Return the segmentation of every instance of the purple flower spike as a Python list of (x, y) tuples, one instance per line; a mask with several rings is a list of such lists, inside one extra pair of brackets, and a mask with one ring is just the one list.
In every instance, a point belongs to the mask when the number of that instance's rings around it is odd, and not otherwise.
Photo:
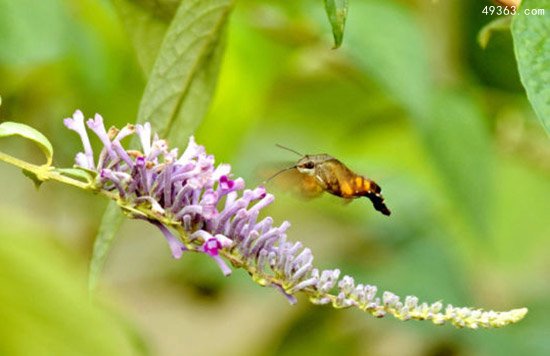
[[(262, 217), (262, 211), (275, 200), (262, 186), (246, 190), (243, 178), (232, 178), (230, 164), (215, 165), (215, 159), (190, 137), (187, 147), (179, 158), (177, 149), (169, 149), (166, 141), (153, 134), (149, 123), (133, 126), (129, 125), (119, 131), (115, 129), (106, 130), (100, 114), (87, 122), (88, 127), (99, 137), (104, 147), (98, 156), (96, 165), (84, 122), (84, 117), (79, 110), (72, 117), (64, 120), (66, 126), (80, 135), (85, 150), (76, 155), (76, 165), (98, 173), (91, 189), (109, 196), (119, 204), (129, 217), (145, 220), (159, 228), (167, 241), (173, 257), (179, 259), (185, 251), (204, 253), (215, 261), (226, 277), (232, 272), (226, 260), (236, 267), (245, 269), (258, 284), (279, 290), (292, 305), (298, 301), (294, 295), (301, 291), (314, 304), (331, 304), (336, 308), (356, 307), (377, 317), (392, 315), (401, 320), (429, 320), (438, 325), (448, 322), (460, 327), (479, 328), (499, 327), (521, 320), (527, 312), (525, 308), (502, 312), (446, 306), (439, 302), (431, 304), (418, 302), (418, 298), (409, 296), (402, 300), (393, 293), (385, 292), (377, 296), (378, 288), (367, 284), (355, 284), (355, 280), (349, 276), (342, 276), (339, 269), (321, 271), (313, 266), (313, 253), (299, 242), (287, 241), (286, 231), (291, 226), (287, 221), (275, 226), (272, 217)], [(121, 139), (136, 133), (141, 144), (141, 150), (127, 150), (121, 143)], [(171, 231), (178, 231), (177, 237)]]

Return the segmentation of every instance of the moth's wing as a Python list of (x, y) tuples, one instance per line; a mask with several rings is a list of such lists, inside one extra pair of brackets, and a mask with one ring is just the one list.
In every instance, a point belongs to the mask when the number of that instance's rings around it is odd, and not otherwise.
[(343, 206), (347, 206), (352, 202), (355, 200), (351, 198), (343, 198), (341, 199), (340, 199), (342, 203)]
[(311, 199), (315, 198), (319, 196), (323, 193), (324, 189), (317, 181), (314, 176), (309, 175), (300, 173), (295, 169), (291, 174), (295, 176), (294, 180), (295, 179), (300, 181), (298, 186), (300, 187), (300, 192), (301, 197), (307, 199)]
[(264, 171), (262, 175), (267, 179), (273, 177), (267, 184), (268, 187), (273, 187), (274, 189), (283, 191), (290, 192), (294, 195), (306, 199), (311, 199), (319, 196), (323, 192), (323, 188), (316, 181), (315, 177), (300, 173), (297, 169), (291, 169), (281, 172), (284, 168), (292, 167), (292, 163), (284, 167), (272, 167)]
[(295, 162), (288, 161), (265, 161), (255, 167), (253, 175), (258, 184), (263, 184), (267, 183), (269, 187), (270, 186), (277, 186), (277, 182), (285, 173), (285, 169), (287, 169), (294, 166)]

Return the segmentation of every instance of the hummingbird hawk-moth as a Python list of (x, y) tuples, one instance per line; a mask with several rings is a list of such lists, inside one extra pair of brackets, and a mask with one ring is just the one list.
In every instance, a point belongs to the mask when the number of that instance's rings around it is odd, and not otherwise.
[(267, 182), (282, 173), (290, 170), (294, 170), (299, 173), (302, 193), (310, 197), (315, 197), (325, 191), (333, 195), (349, 200), (362, 197), (366, 197), (370, 199), (375, 209), (385, 215), (390, 215), (391, 213), (384, 202), (380, 186), (371, 180), (355, 173), (339, 160), (327, 154), (323, 154), (303, 155), (296, 151), (280, 145), (276, 146), (288, 150), (303, 157), (294, 165), (278, 172), (270, 177)]

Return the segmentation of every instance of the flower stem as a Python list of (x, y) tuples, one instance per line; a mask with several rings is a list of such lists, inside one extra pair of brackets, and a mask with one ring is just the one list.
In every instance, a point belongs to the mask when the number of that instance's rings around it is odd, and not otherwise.
[(26, 171), (33, 173), (40, 181), (55, 180), (81, 189), (88, 190), (91, 188), (91, 184), (77, 180), (63, 175), (53, 170), (54, 168), (50, 166), (46, 165), (35, 165), (6, 154), (0, 151), (0, 160), (20, 168)]

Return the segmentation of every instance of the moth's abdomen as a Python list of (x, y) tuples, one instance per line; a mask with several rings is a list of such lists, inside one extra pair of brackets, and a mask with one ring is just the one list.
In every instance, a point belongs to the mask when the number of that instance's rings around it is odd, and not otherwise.
[(390, 211), (385, 204), (383, 196), (381, 194), (381, 188), (373, 181), (362, 176), (356, 174), (350, 170), (337, 160), (333, 160), (318, 167), (316, 174), (317, 180), (324, 190), (331, 194), (347, 199), (352, 199), (362, 197), (368, 197), (371, 201), (375, 209), (386, 215), (390, 215)]
[(335, 180), (330, 180), (326, 182), (325, 181), (326, 187), (326, 191), (334, 195), (341, 197), (346, 197), (345, 194), (346, 189), (345, 184), (341, 184), (338, 180), (334, 179)]
[(366, 197), (370, 199), (375, 209), (385, 215), (390, 215), (391, 213), (385, 204), (383, 196), (381, 194), (381, 187), (371, 180), (358, 175), (357, 175), (347, 184), (342, 184), (342, 197), (347, 198), (351, 198)]
[(363, 180), (363, 184), (362, 184), (364, 191), (376, 193), (380, 193), (381, 191), (381, 189), (374, 181), (361, 177)]

